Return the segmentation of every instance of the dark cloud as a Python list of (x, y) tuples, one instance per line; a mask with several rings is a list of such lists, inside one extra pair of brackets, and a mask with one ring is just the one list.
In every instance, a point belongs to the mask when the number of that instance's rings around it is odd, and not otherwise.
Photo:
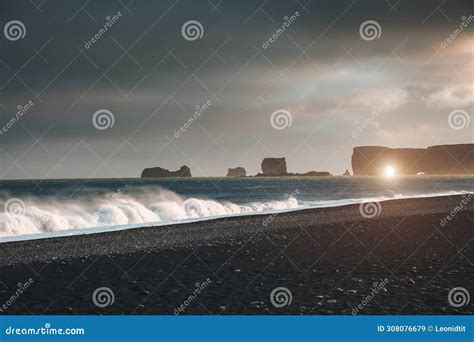
[[(446, 122), (449, 111), (460, 108), (473, 111), (472, 82), (464, 76), (472, 70), (472, 23), (443, 50), (440, 45), (472, 11), (472, 2), (462, 0), (449, 2), (421, 1), (237, 1), (210, 2), (182, 1), (67, 1), (50, 1), (40, 4), (2, 0), (0, 6), (2, 28), (10, 20), (20, 20), (26, 27), (26, 38), (16, 41), (0, 38), (0, 126), (9, 123), (18, 106), (34, 100), (34, 106), (1, 136), (0, 172), (4, 178), (87, 177), (135, 176), (147, 164), (174, 168), (186, 162), (196, 169), (195, 174), (222, 175), (227, 167), (241, 164), (256, 173), (261, 158), (270, 155), (287, 155), (294, 171), (324, 168), (339, 173), (349, 166), (351, 147), (363, 144), (427, 146), (433, 144), (472, 141), (472, 132), (451, 130)], [(273, 129), (269, 121), (271, 113), (278, 109), (290, 110), (293, 126), (281, 131)], [(204, 30), (202, 39), (190, 42), (182, 37), (181, 26), (188, 20), (199, 20)], [(92, 124), (92, 114), (101, 109), (109, 109), (114, 115), (114, 127), (98, 131)], [(360, 38), (359, 27), (366, 20), (376, 20), (382, 29), (380, 38), (369, 42)], [(354, 140), (350, 133), (386, 100), (389, 104), (375, 122)], [(208, 102), (213, 103), (178, 139), (172, 135), (194, 115), (196, 107)], [(104, 26), (107, 16), (117, 15), (118, 11), (122, 14), (95, 43), (86, 45)], [(262, 47), (297, 10), (299, 15), (274, 42)], [(416, 134), (416, 126), (429, 133), (422, 135)]]

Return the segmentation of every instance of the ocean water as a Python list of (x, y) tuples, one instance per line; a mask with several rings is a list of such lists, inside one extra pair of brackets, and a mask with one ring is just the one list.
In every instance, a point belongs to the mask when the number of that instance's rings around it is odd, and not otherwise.
[(304, 208), (337, 206), (368, 201), (381, 201), (390, 199), (474, 193), (474, 176), (452, 177), (418, 176), (414, 177), (340, 177), (288, 178), (234, 178), (104, 179), (44, 180), (10, 180), (0, 181), (0, 242), (23, 239), (84, 233), (153, 225), (200, 220), (232, 215), (279, 212)]

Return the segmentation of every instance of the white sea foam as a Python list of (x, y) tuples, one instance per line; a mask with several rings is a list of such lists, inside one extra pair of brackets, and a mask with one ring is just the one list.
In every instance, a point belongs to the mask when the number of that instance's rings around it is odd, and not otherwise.
[[(64, 201), (56, 199), (22, 198), (25, 205), (24, 212), (20, 215), (0, 211), (0, 242), (20, 240), (35, 238), (91, 233), (139, 227), (198, 221), (228, 216), (275, 213), (308, 208), (333, 207), (370, 201), (383, 201), (391, 199), (443, 196), (467, 193), (454, 191), (431, 194), (416, 194), (412, 195), (386, 194), (377, 197), (355, 198), (332, 200), (306, 201), (299, 201), (293, 197), (279, 201), (257, 202), (242, 204), (198, 198), (184, 198), (169, 190), (159, 190), (137, 196), (124, 195), (115, 193), (106, 195), (99, 199), (90, 199)], [(5, 201), (0, 200), (0, 208), (4, 208)]]
[[(85, 228), (95, 228), (115, 226), (136, 225), (146, 223), (161, 224), (180, 221), (243, 214), (286, 210), (298, 207), (298, 201), (294, 198), (278, 201), (272, 201), (261, 203), (257, 202), (240, 205), (229, 202), (220, 202), (213, 200), (194, 198), (185, 199), (170, 191), (162, 190), (152, 194), (146, 194), (136, 197), (124, 195), (111, 194), (100, 199), (94, 199), (64, 201), (53, 199), (47, 200), (35, 198), (23, 198), (24, 210), (20, 215), (7, 212), (0, 212), (0, 238), (16, 236)], [(5, 207), (5, 202), (0, 202), (0, 208)]]

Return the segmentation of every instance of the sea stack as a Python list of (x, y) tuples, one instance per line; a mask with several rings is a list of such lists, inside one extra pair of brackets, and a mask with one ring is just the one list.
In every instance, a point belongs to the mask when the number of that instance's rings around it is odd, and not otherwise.
[(287, 167), (285, 158), (264, 158), (261, 165), (262, 169), (262, 172), (264, 176), (272, 176), (287, 175)]
[(343, 176), (350, 176), (351, 175), (348, 169), (346, 169), (346, 170), (343, 174)]
[(443, 145), (433, 146), (426, 148), (395, 148), (395, 149), (379, 146), (369, 146), (355, 147), (352, 156), (352, 168), (355, 175), (380, 175), (384, 173), (384, 169), (388, 166), (393, 167), (396, 171), (396, 175), (415, 175), (423, 173), (427, 175), (463, 175), (474, 174), (474, 144), (457, 144), (455, 145)]
[(246, 177), (246, 172), (245, 168), (241, 167), (237, 167), (235, 168), (228, 168), (227, 177)]
[(172, 177), (191, 177), (191, 175), (190, 168), (185, 165), (183, 165), (179, 170), (175, 171), (170, 171), (166, 169), (160, 167), (146, 168), (142, 171), (141, 177), (144, 178), (151, 178)]

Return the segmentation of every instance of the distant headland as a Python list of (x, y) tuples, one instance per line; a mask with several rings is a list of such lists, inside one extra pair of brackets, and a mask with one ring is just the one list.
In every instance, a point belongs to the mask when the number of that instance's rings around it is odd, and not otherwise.
[[(366, 146), (354, 147), (351, 162), (352, 169), (355, 176), (372, 176), (383, 175), (387, 173), (387, 168), (397, 175), (469, 175), (474, 174), (474, 144), (457, 144), (453, 145), (439, 145), (426, 148), (391, 148), (380, 146)], [(311, 171), (304, 173), (288, 173), (285, 156), (280, 158), (264, 158), (261, 164), (262, 172), (252, 176), (247, 175), (246, 169), (240, 166), (228, 169), (226, 177), (312, 177), (333, 176), (329, 171)], [(147, 168), (142, 171), (141, 178), (179, 177), (192, 177), (190, 167), (183, 165), (178, 171), (170, 171), (161, 167)], [(349, 168), (345, 170), (343, 176), (350, 176)]]
[(454, 145), (439, 145), (426, 148), (390, 148), (378, 146), (370, 146), (354, 147), (352, 157), (352, 167), (354, 175), (382, 175), (387, 166), (393, 167), (397, 175), (415, 175), (419, 174), (434, 175), (468, 175), (474, 173), (474, 144), (458, 144)]

